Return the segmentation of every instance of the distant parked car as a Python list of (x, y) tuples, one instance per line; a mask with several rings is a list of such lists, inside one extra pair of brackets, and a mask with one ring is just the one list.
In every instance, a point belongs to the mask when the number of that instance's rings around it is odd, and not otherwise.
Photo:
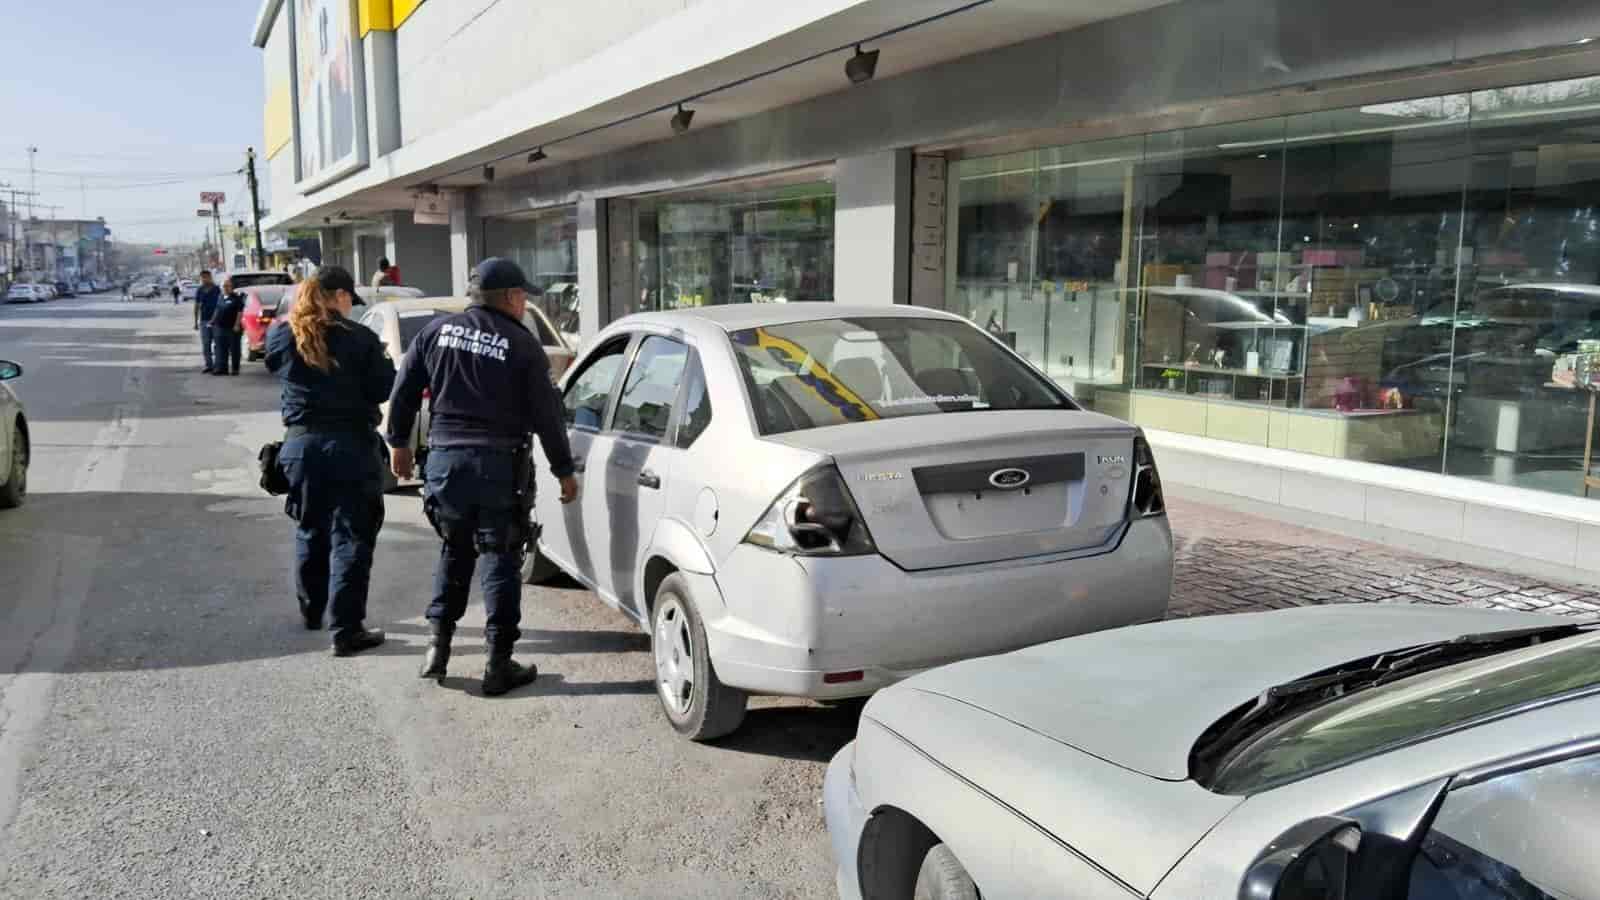
[(6, 382), (19, 378), (23, 372), (22, 367), (15, 362), (0, 360), (0, 508), (13, 508), (22, 504), (26, 497), (28, 468), (31, 461), (31, 446), (29, 424), (21, 401)]
[(63, 281), (56, 281), (54, 286), (58, 296), (64, 298), (75, 297), (76, 293), (73, 287), (70, 283)]
[(159, 296), (162, 290), (161, 286), (157, 283), (153, 281), (144, 281), (134, 283), (130, 288), (130, 295), (135, 298), (153, 298)]
[(1102, 632), (936, 669), (879, 693), (865, 707), (856, 738), (834, 758), (824, 782), (825, 812), (841, 898), (1148, 897), (1152, 900), (1485, 900), (1594, 898), (1600, 883), (1600, 856), (1585, 850), (1600, 832), (1600, 628), (1569, 619), (1476, 609), (1377, 604), (1309, 607), (1274, 612), (1188, 619)]
[(87, 295), (95, 293), (95, 288), (91, 281), (79, 281), (75, 287), (76, 293), (80, 295)]
[(794, 303), (720, 306), (628, 316), (597, 334), (563, 380), (565, 421), (584, 485), (576, 506), (562, 506), (554, 477), (541, 465), (536, 512), (542, 532), (524, 572), (531, 579), (561, 568), (651, 633), (659, 701), (671, 726), (692, 740), (714, 739), (740, 726), (749, 693), (835, 698), (867, 695), (926, 668), (1090, 631), (1160, 619), (1169, 608), (1173, 542), (1151, 448), (1134, 425), (1086, 410), (1008, 347), (961, 317), (913, 307)]
[(180, 296), (182, 300), (191, 302), (195, 300), (199, 284), (193, 280), (185, 279), (179, 281), (180, 292)]
[[(358, 312), (360, 324), (374, 331), (383, 343), (387, 354), (398, 364), (410, 347), (413, 340), (427, 324), (437, 318), (464, 310), (471, 303), (467, 298), (399, 298), (371, 305), (363, 312)], [(523, 324), (539, 339), (551, 364), (552, 379), (558, 378), (570, 365), (575, 355), (539, 310), (530, 304)], [(431, 415), (429, 405), (425, 400), (413, 430), (412, 446), (419, 460), (424, 459), (427, 451), (426, 438)], [(385, 467), (384, 474), (386, 490), (391, 490), (399, 484)], [(384, 419), (379, 429), (387, 428), (388, 404), (384, 403), (381, 408)]]
[(5, 303), (29, 303), (44, 302), (49, 298), (39, 286), (29, 283), (18, 282), (13, 284), (8, 288), (5, 298)]

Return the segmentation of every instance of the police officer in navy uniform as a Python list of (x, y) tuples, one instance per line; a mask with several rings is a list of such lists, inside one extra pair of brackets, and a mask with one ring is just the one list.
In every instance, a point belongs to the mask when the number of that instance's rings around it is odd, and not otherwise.
[(286, 323), (273, 326), (266, 339), (266, 366), (282, 381), (282, 419), (288, 430), (277, 459), (290, 486), (284, 509), (296, 522), (295, 582), (304, 625), (319, 630), (331, 602), (334, 655), (347, 657), (383, 644), (383, 632), (364, 628), (374, 547), (384, 518), (381, 441), (375, 428), (381, 419), (379, 409), (394, 385), (395, 369), (375, 333), (349, 320), (357, 288), (348, 270), (327, 265), (301, 284)]
[(533, 488), (530, 435), (536, 435), (553, 475), (560, 479), (562, 503), (576, 500), (578, 489), (558, 393), (550, 377), (550, 363), (537, 337), (523, 323), (528, 297), (537, 292), (514, 261), (492, 257), (478, 265), (472, 305), (462, 313), (436, 318), (417, 335), (402, 362), (390, 401), (387, 438), (395, 477), (410, 478), (414, 465), (409, 439), (425, 388), (429, 392), (432, 414), (424, 476), (424, 510), (443, 541), (431, 603), (426, 612), (432, 635), (419, 676), (442, 681), (446, 673), (455, 625), (465, 611), (472, 577), (481, 559), (480, 583), (486, 609), (486, 638), (490, 657), (483, 678), (483, 693), (494, 697), (535, 681), (537, 669), (512, 660), (513, 647), (520, 634), (521, 567), (526, 544), (533, 538), (530, 514)]

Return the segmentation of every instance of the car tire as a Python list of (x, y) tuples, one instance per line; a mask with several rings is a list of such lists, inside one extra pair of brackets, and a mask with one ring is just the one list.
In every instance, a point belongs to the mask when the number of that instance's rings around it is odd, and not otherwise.
[(940, 843), (931, 848), (926, 855), (919, 870), (913, 893), (914, 900), (981, 900), (981, 895), (973, 881), (955, 855), (946, 844)]
[(744, 691), (724, 685), (717, 676), (711, 660), (703, 623), (686, 581), (678, 574), (671, 574), (663, 581), (657, 590), (652, 608), (650, 632), (653, 658), (656, 665), (656, 693), (668, 720), (680, 734), (694, 741), (708, 741), (730, 734), (743, 723), (748, 698)]
[(30, 448), (26, 436), (19, 425), (13, 425), (10, 469), (6, 482), (0, 486), (0, 508), (6, 509), (19, 507), (25, 502), (27, 486), (27, 471), (29, 460)]

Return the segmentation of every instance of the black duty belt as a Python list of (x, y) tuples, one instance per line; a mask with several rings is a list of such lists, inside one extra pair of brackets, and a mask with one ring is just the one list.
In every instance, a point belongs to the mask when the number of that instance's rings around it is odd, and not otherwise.
[(374, 433), (374, 427), (368, 426), (311, 424), (313, 425), (291, 425), (286, 428), (285, 440), (308, 435), (337, 434), (359, 436)]

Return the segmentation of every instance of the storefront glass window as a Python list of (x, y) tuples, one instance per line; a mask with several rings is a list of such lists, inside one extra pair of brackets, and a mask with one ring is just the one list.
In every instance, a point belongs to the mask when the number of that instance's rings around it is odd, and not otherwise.
[(578, 332), (578, 274), (576, 250), (577, 216), (575, 207), (567, 206), (515, 217), (485, 219), (484, 224), (484, 243), (487, 256), (500, 256), (514, 260), (544, 293), (540, 302), (546, 316), (562, 333), (575, 336)]
[(1600, 77), (1478, 92), (1471, 95), (1472, 143), (1460, 310), (1455, 320), (1454, 397), (1445, 470), (1451, 474), (1566, 492), (1579, 491), (1588, 415), (1587, 395), (1573, 387), (1580, 360), (1585, 370), (1600, 347)]
[[(724, 188), (695, 193), (641, 198), (627, 205), (634, 231), (632, 260), (613, 257), (613, 265), (632, 264), (631, 276), (630, 301), (622, 312), (664, 310), (733, 303), (778, 303), (831, 300), (833, 295), (834, 187), (827, 181), (748, 189)], [(613, 227), (627, 227), (628, 222), (613, 222)]]
[(1385, 103), (961, 161), (952, 166), (949, 306), (1004, 340), (1088, 406), (1153, 428), (1555, 491), (1581, 492), (1588, 396), (1574, 387), (1593, 368), (1600, 383), (1600, 78)]

